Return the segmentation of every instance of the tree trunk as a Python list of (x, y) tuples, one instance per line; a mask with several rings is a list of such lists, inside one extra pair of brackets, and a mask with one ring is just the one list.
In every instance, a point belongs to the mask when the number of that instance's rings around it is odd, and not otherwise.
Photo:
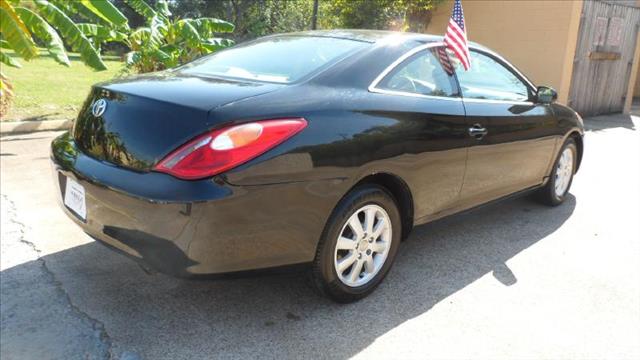
[(312, 30), (316, 30), (317, 28), (317, 22), (318, 12), (319, 0), (314, 0), (313, 7), (312, 21), (311, 28)]

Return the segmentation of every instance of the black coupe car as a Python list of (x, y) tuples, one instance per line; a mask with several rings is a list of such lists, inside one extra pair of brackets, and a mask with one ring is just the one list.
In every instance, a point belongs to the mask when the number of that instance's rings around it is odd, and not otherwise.
[(564, 201), (583, 154), (583, 123), (577, 112), (554, 102), (556, 94), (551, 88), (537, 87), (505, 59), (481, 45), (470, 44), (471, 68), (466, 72), (443, 46), (442, 37), (407, 33), (344, 30), (295, 33), (265, 37), (207, 56), (175, 69), (95, 85), (70, 132), (55, 139), (51, 145), (54, 174), (64, 211), (89, 235), (159, 271), (189, 277), (307, 264), (317, 289), (339, 302), (353, 301), (368, 295), (388, 273), (402, 239), (407, 237), (412, 227), (498, 199), (534, 190), (543, 202), (556, 206)]

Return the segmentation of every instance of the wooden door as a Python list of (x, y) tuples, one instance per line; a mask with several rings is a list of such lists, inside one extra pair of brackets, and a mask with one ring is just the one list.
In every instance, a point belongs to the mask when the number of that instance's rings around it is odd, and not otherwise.
[(589, 116), (607, 113), (622, 112), (628, 84), (630, 80), (631, 70), (640, 23), (640, 8), (600, 1), (593, 0), (584, 2), (575, 56), (572, 80), (569, 101), (569, 105), (583, 116)]

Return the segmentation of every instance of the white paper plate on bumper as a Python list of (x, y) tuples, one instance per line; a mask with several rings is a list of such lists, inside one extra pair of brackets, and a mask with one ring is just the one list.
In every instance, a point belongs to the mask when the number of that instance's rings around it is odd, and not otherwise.
[(84, 187), (74, 180), (68, 177), (67, 177), (66, 183), (66, 187), (64, 197), (64, 204), (81, 218), (83, 221), (86, 220), (86, 210), (85, 195), (85, 191)]

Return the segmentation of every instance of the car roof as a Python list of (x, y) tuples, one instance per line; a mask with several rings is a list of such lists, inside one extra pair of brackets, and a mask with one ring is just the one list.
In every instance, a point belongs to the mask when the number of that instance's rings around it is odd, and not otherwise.
[[(438, 35), (406, 32), (379, 30), (349, 29), (336, 29), (332, 30), (314, 30), (270, 35), (275, 37), (280, 36), (294, 36), (325, 37), (366, 42), (382, 47), (386, 46), (395, 47), (400, 44), (405, 44), (412, 47), (435, 42), (441, 42), (445, 39), (443, 35)], [(527, 77), (512, 64), (498, 53), (483, 45), (468, 40), (469, 47), (475, 49), (488, 53), (498, 58), (514, 70), (533, 87), (536, 87)]]
[[(334, 38), (347, 39), (372, 43), (383, 43), (396, 44), (399, 42), (407, 42), (414, 41), (423, 43), (443, 41), (444, 36), (440, 35), (427, 34), (407, 32), (379, 30), (347, 29), (336, 29), (332, 30), (316, 30), (288, 33), (273, 35), (276, 36), (298, 36), (321, 37), (330, 37)], [(491, 50), (482, 45), (469, 41), (469, 45), (484, 50), (490, 51)]]

